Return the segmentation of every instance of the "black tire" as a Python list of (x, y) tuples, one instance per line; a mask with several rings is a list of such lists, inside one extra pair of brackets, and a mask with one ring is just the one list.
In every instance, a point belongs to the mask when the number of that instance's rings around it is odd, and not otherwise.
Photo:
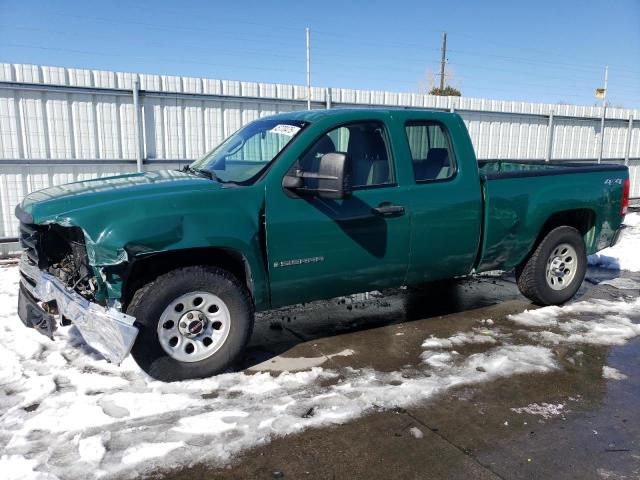
[[(587, 262), (586, 249), (583, 238), (579, 231), (572, 227), (562, 226), (553, 229), (543, 238), (532, 253), (521, 265), (516, 268), (516, 279), (520, 292), (534, 303), (542, 306), (562, 304), (572, 298), (580, 287), (586, 274)], [(576, 260), (575, 273), (571, 281), (562, 286), (560, 290), (552, 289), (547, 280), (547, 263), (555, 248), (562, 244), (568, 244), (574, 248), (577, 256)]]
[[(139, 332), (131, 352), (136, 363), (148, 374), (155, 379), (167, 382), (208, 377), (224, 372), (233, 366), (242, 354), (251, 335), (253, 327), (253, 305), (249, 292), (233, 275), (219, 268), (207, 266), (191, 266), (174, 270), (159, 277), (137, 290), (127, 308), (127, 313), (135, 317)], [(222, 345), (212, 356), (196, 362), (185, 362), (176, 360), (167, 354), (160, 344), (157, 331), (159, 319), (167, 306), (179, 296), (197, 291), (209, 292), (217, 296), (225, 303), (230, 315), (230, 324), (228, 336)]]

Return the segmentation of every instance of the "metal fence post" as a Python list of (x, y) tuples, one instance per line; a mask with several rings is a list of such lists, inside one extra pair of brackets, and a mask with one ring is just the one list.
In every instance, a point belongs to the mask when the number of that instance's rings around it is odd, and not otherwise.
[(625, 153), (625, 165), (629, 165), (630, 155), (631, 142), (633, 130), (633, 124), (634, 120), (633, 115), (630, 115), (629, 120), (627, 136), (626, 140)]
[(605, 120), (607, 108), (606, 102), (603, 106), (603, 109), (601, 121), (601, 129), (599, 142), (598, 159), (598, 163), (601, 163), (603, 156), (604, 143), (605, 127)]
[(306, 28), (306, 81), (307, 103), (307, 109), (310, 110), (311, 108), (311, 90), (310, 67), (310, 32), (309, 28)]
[(554, 113), (552, 109), (549, 114), (548, 125), (547, 147), (545, 159), (545, 162), (549, 162), (551, 160), (553, 145), (554, 120)]
[(325, 95), (326, 109), (331, 109), (332, 107), (332, 101), (331, 88), (326, 88)]
[(139, 79), (136, 77), (133, 83), (132, 93), (133, 95), (134, 117), (134, 130), (135, 128), (134, 137), (135, 141), (136, 155), (137, 171), (142, 173), (143, 169), (143, 161), (141, 140), (140, 131), (140, 116), (139, 93)]

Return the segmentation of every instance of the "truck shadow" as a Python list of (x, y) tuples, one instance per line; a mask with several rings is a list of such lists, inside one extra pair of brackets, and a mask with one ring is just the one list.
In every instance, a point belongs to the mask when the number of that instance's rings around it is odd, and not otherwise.
[[(468, 311), (516, 299), (522, 299), (512, 273), (499, 276), (482, 276), (461, 278), (427, 283), (418, 287), (403, 288), (337, 298), (293, 306), (258, 314), (249, 347), (239, 366), (244, 369), (253, 367), (285, 353), (298, 344), (391, 325), (430, 319)], [(620, 271), (590, 267), (576, 298), (580, 298), (594, 285), (620, 276)]]
[(306, 197), (305, 201), (333, 221), (344, 233), (361, 247), (376, 258), (382, 258), (386, 255), (388, 235), (387, 228), (387, 220), (372, 213), (372, 206), (353, 195), (352, 197), (338, 201), (316, 197)]
[(245, 356), (240, 365), (243, 369), (252, 367), (284, 353), (300, 343), (396, 324), (433, 318), (488, 306), (519, 297), (519, 293), (512, 276), (499, 277), (479, 277), (432, 282), (416, 287), (389, 290), (319, 301), (266, 312), (257, 316), (253, 335)]

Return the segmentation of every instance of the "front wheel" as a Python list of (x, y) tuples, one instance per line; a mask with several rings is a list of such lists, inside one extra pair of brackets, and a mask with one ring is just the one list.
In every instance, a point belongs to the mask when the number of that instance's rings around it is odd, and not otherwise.
[(161, 276), (137, 291), (127, 309), (127, 313), (136, 317), (139, 333), (131, 352), (137, 364), (152, 377), (164, 381), (173, 381), (208, 377), (222, 372), (233, 366), (242, 354), (251, 334), (253, 325), (253, 311), (251, 299), (245, 287), (232, 275), (219, 268), (204, 266), (195, 266), (177, 269)]
[(555, 305), (564, 303), (574, 296), (582, 283), (586, 273), (587, 259), (584, 241), (579, 231), (572, 227), (562, 226), (550, 231), (542, 240), (528, 259), (516, 269), (516, 278), (518, 286), (522, 294), (538, 305)]

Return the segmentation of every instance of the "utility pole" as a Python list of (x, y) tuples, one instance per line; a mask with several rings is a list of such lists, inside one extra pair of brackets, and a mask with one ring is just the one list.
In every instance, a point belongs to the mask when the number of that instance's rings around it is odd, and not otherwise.
[(604, 140), (605, 128), (605, 121), (607, 105), (606, 101), (608, 88), (608, 66), (605, 66), (605, 72), (604, 87), (602, 107), (601, 128), (599, 146), (598, 163), (601, 163), (603, 155)]
[(446, 41), (447, 37), (446, 32), (443, 32), (442, 53), (440, 72), (440, 91), (444, 90), (445, 82), (445, 75), (446, 53)]
[(311, 108), (311, 95), (310, 72), (310, 30), (307, 26), (306, 31), (306, 80), (307, 102), (307, 109), (310, 110)]

